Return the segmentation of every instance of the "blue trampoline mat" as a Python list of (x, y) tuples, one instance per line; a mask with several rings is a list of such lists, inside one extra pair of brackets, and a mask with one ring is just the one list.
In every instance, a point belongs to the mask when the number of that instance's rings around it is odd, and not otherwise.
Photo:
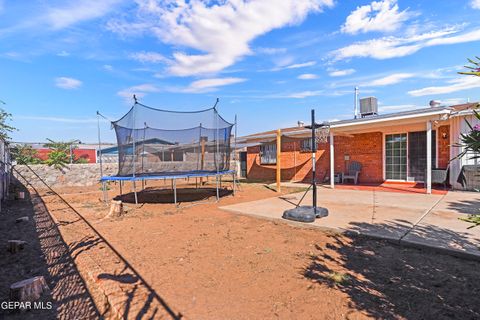
[(166, 172), (148, 173), (144, 173), (139, 175), (133, 176), (105, 176), (100, 178), (100, 181), (133, 181), (150, 180), (173, 179), (177, 179), (195, 177), (203, 177), (223, 175), (232, 174), (236, 171), (233, 170), (218, 171), (220, 172), (212, 171), (199, 171), (177, 172)]

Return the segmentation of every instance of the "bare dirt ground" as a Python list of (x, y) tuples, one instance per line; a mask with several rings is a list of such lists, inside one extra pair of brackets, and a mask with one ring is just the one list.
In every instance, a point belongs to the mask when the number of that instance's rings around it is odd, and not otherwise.
[[(97, 294), (91, 296), (97, 303), (98, 313), (106, 317), (121, 316), (130, 319), (141, 318), (228, 319), (357, 319), (372, 318), (395, 319), (480, 319), (479, 263), (421, 250), (401, 247), (385, 242), (359, 237), (352, 237), (224, 212), (217, 207), (238, 202), (255, 200), (279, 195), (260, 184), (242, 184), (242, 190), (234, 197), (225, 191), (219, 204), (213, 201), (213, 188), (203, 192), (192, 192), (190, 185), (179, 191), (180, 209), (169, 203), (172, 198), (170, 191), (154, 191), (169, 185), (148, 183), (147, 190), (139, 195), (140, 205), (134, 206), (131, 192), (123, 197), (127, 211), (125, 216), (104, 218), (109, 209), (100, 201), (102, 196), (97, 187), (85, 188), (64, 188), (56, 191), (67, 201), (69, 206), (57, 196), (44, 190), (38, 192), (69, 250), (69, 255), (89, 288), (101, 287), (108, 303)], [(193, 204), (192, 199), (210, 201), (205, 204)], [(110, 195), (119, 193), (117, 187), (111, 185)], [(0, 278), (3, 298), (5, 278)], [(84, 318), (96, 318), (95, 313)]]

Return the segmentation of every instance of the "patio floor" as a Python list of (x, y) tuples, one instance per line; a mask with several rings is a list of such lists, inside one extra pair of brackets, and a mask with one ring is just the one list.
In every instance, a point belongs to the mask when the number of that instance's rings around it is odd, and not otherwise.
[[(439, 248), (450, 250), (457, 253), (466, 253), (480, 257), (480, 227), (469, 229), (470, 224), (458, 219), (472, 213), (478, 213), (480, 209), (480, 194), (469, 192), (452, 192), (428, 195), (423, 193), (402, 191), (389, 192), (381, 188), (361, 186), (359, 190), (345, 187), (333, 189), (320, 187), (317, 192), (319, 205), (329, 208), (329, 216), (315, 221), (307, 226), (346, 231)], [(304, 193), (297, 193), (284, 196), (226, 206), (221, 208), (232, 212), (256, 216), (271, 219), (281, 219), (283, 211), (295, 207)], [(312, 194), (310, 191), (301, 204), (307, 205), (311, 204)], [(292, 222), (297, 225), (300, 223)]]

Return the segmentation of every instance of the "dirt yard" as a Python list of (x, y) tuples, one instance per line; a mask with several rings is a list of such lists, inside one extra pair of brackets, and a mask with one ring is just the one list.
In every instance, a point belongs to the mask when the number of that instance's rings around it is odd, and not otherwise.
[[(219, 203), (214, 203), (213, 190), (192, 193), (191, 185), (179, 191), (180, 209), (169, 203), (172, 198), (170, 191), (155, 191), (167, 186), (160, 182), (158, 186), (150, 184), (139, 197), (140, 204), (135, 206), (132, 193), (123, 196), (126, 212), (122, 217), (105, 217), (109, 209), (101, 202), (102, 195), (98, 187), (55, 190), (67, 201), (46, 190), (31, 190), (33, 216), (42, 212), (50, 214), (68, 250), (60, 255), (74, 261), (72, 275), (78, 270), (85, 282), (78, 284), (93, 290), (99, 287), (103, 294), (94, 293), (83, 297), (84, 318), (122, 316), (126, 318), (241, 319), (358, 319), (372, 318), (395, 319), (480, 319), (480, 263), (411, 248), (399, 247), (386, 242), (358, 237), (352, 238), (342, 235), (224, 212), (218, 206), (276, 196), (275, 192), (260, 184), (242, 184), (242, 190), (234, 197), (226, 191)], [(1, 299), (5, 299), (5, 286), (18, 277), (12, 272), (0, 277)], [(44, 313), (45, 317), (64, 314), (64, 300), (53, 297), (57, 312)], [(34, 261), (44, 248), (37, 245), (33, 254), (28, 259)], [(41, 264), (37, 273), (49, 274), (50, 270)], [(118, 186), (111, 185), (110, 195), (118, 194)], [(2, 234), (7, 227), (2, 216), (0, 226)], [(92, 299), (96, 302), (95, 311), (88, 305)], [(2, 258), (2, 268), (11, 268)], [(191, 203), (191, 199), (208, 203)], [(58, 281), (47, 275), (47, 281)], [(288, 192), (300, 190), (282, 190)]]

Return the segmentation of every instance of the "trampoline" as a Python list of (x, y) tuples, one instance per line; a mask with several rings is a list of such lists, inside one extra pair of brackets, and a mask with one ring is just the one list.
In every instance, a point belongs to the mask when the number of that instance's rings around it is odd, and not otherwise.
[[(120, 119), (111, 123), (116, 135), (118, 148), (118, 171), (116, 175), (104, 177), (100, 152), (100, 165), (102, 189), (104, 193), (104, 200), (108, 199), (106, 183), (110, 181), (118, 181), (120, 186), (120, 195), (122, 195), (122, 186), (125, 181), (131, 181), (136, 204), (138, 204), (137, 188), (136, 183), (140, 181), (144, 190), (146, 180), (172, 180), (173, 202), (177, 205), (177, 180), (195, 178), (195, 189), (203, 186), (203, 178), (215, 177), (216, 189), (216, 199), (219, 200), (219, 190), (222, 186), (222, 177), (226, 175), (232, 175), (232, 190), (235, 195), (236, 171), (230, 169), (232, 129), (237, 123), (230, 123), (220, 116), (217, 109), (218, 99), (213, 107), (197, 111), (190, 112), (165, 110), (147, 106), (138, 102), (134, 95), (135, 103), (127, 113)], [(99, 145), (101, 143), (99, 129)]]

